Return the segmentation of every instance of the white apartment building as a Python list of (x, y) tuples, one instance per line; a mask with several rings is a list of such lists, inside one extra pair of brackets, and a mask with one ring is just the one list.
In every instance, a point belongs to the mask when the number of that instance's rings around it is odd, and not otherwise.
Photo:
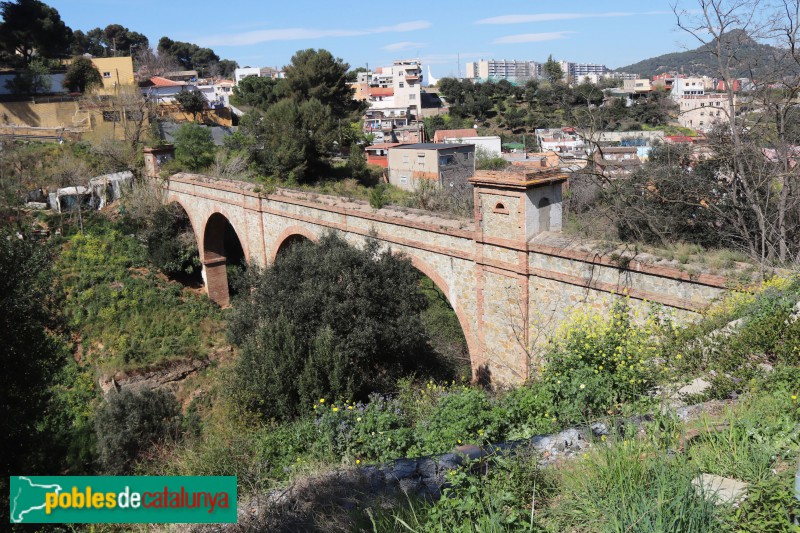
[(276, 79), (285, 77), (284, 71), (271, 67), (244, 67), (242, 68), (238, 68), (234, 70), (234, 81), (237, 86), (242, 79), (252, 76), (260, 77), (264, 77)]
[(475, 81), (498, 81), (504, 79), (512, 82), (523, 83), (531, 79), (536, 79), (540, 77), (542, 72), (542, 65), (533, 61), (501, 60), (482, 60), (466, 63), (466, 78)]
[(735, 112), (735, 100), (733, 108), (730, 105), (726, 94), (704, 94), (684, 95), (678, 100), (679, 112), (678, 122), (681, 126), (686, 127), (702, 132), (708, 132), (715, 123), (728, 123)]
[(704, 95), (706, 90), (713, 88), (713, 80), (708, 77), (685, 77), (687, 78), (676, 77), (672, 85), (670, 96), (676, 101), (685, 96), (689, 96)]
[(398, 60), (393, 62), (393, 77), (392, 84), (394, 91), (394, 106), (408, 109), (410, 113), (419, 118), (421, 107), (421, 87), (423, 80), (421, 64), (420, 60)]

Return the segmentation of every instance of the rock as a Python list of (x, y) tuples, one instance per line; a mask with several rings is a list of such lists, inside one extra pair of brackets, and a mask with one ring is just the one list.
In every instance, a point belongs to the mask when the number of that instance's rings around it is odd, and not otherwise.
[(678, 394), (684, 396), (701, 394), (711, 387), (711, 383), (707, 381), (702, 378), (696, 378), (688, 384), (678, 390)]
[(729, 478), (705, 473), (694, 479), (692, 483), (698, 493), (703, 495), (707, 499), (712, 500), (717, 504), (731, 504), (738, 506), (746, 497), (748, 484), (744, 482)]
[(594, 436), (597, 437), (605, 436), (609, 435), (609, 431), (607, 426), (603, 423), (599, 422), (595, 422), (590, 425), (590, 429), (591, 429)]
[(416, 474), (417, 468), (417, 463), (416, 459), (398, 459), (391, 465), (391, 469), (387, 476), (399, 480), (403, 480)]

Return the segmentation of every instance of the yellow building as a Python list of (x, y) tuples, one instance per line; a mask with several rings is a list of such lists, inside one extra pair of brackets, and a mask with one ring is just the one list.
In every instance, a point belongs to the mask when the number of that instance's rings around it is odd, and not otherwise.
[(134, 74), (132, 57), (113, 57), (109, 58), (91, 58), (91, 60), (100, 73), (104, 87), (98, 92), (108, 94), (114, 94), (117, 87), (134, 85)]

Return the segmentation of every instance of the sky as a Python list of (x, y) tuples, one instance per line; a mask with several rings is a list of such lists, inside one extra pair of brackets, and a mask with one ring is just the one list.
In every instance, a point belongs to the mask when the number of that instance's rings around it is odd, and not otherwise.
[(221, 58), (236, 60), (240, 66), (282, 66), (289, 63), (295, 51), (307, 48), (324, 48), (353, 66), (389, 66), (395, 58), (419, 58), (436, 78), (464, 73), (466, 62), (481, 59), (497, 59), (545, 61), (551, 53), (555, 59), (586, 63), (602, 63), (613, 69), (651, 57), (696, 46), (677, 28), (670, 0), (573, 0), (569, 2), (555, 2), (548, 0), (507, 0), (496, 3), (484, 0), (410, 0), (365, 2), (290, 0), (43, 0), (58, 10), (66, 24), (74, 30), (87, 30), (116, 23), (147, 35), (152, 46), (163, 36), (212, 48)]

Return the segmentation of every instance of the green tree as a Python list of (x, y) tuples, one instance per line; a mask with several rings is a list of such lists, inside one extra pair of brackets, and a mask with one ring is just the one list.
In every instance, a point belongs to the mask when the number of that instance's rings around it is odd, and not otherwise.
[(73, 33), (73, 37), (70, 50), (73, 56), (79, 56), (85, 54), (89, 54), (96, 57), (100, 57), (104, 56), (106, 51), (102, 43), (102, 30), (96, 28), (85, 33), (81, 30), (77, 30)]
[(240, 81), (238, 85), (233, 89), (233, 96), (232, 100), (235, 105), (245, 105), (254, 107), (264, 111), (286, 96), (286, 80), (255, 76), (248, 76)]
[(563, 81), (565, 74), (559, 63), (553, 59), (552, 55), (550, 55), (543, 68), (545, 76), (549, 81), (553, 83)]
[[(58, 320), (58, 301), (53, 290), (52, 260), (54, 251), (49, 245), (41, 244), (22, 234), (22, 230), (8, 225), (0, 229), (0, 305), (4, 311), (0, 315), (0, 362), (3, 370), (0, 374), (0, 389), (2, 396), (0, 411), (0, 469), (5, 483), (13, 472), (34, 473), (41, 469), (42, 452), (46, 447), (48, 438), (42, 434), (41, 422), (51, 395), (49, 389), (56, 374), (66, 361), (68, 353), (62, 341), (53, 333), (61, 329)], [(0, 498), (6, 499), (8, 492), (4, 490)]]
[[(191, 43), (171, 40), (167, 37), (163, 37), (159, 40), (158, 47), (158, 53), (168, 55), (174, 57), (180, 64), (185, 69), (189, 70), (193, 69), (197, 70), (200, 76), (205, 76), (218, 66), (220, 58), (212, 49), (199, 47), (198, 45)], [(230, 69), (231, 63), (227, 62), (226, 68)]]
[(362, 180), (369, 176), (369, 170), (367, 166), (367, 161), (363, 149), (360, 145), (353, 143), (350, 148), (350, 155), (347, 162), (347, 168), (350, 173), (351, 177), (358, 180)]
[(210, 130), (198, 124), (192, 123), (180, 125), (174, 136), (176, 158), (179, 163), (192, 171), (199, 171), (209, 166), (214, 160), (216, 149)]
[(164, 440), (180, 426), (180, 408), (175, 398), (171, 393), (161, 390), (144, 390), (140, 392), (133, 392), (128, 389), (110, 395), (107, 402), (98, 411), (95, 424), (98, 454), (104, 472), (113, 475), (129, 474), (133, 464), (137, 457), (154, 443)]
[(252, 277), (250, 290), (240, 291), (241, 297), (236, 302), (230, 328), (231, 339), (243, 349), (236, 368), (236, 385), (247, 405), (267, 417), (289, 418), (304, 410), (304, 406), (321, 397), (338, 400), (364, 399), (372, 391), (389, 390), (402, 375), (430, 370), (435, 364), (420, 314), (426, 307), (426, 298), (419, 290), (419, 275), (408, 259), (394, 255), (390, 250), (380, 252), (378, 243), (372, 240), (362, 249), (353, 247), (337, 236), (330, 234), (323, 237), (319, 244), (298, 243), (279, 255), (273, 267)]
[[(234, 76), (234, 72), (238, 67), (238, 63), (233, 60), (223, 59), (218, 61), (215, 66), (216, 72), (211, 72), (219, 77), (226, 78), (231, 78)], [(212, 67), (212, 71), (214, 70)]]
[(15, 2), (7, 1), (0, 2), (0, 12), (4, 21), (0, 24), (0, 44), (6, 52), (12, 55), (19, 54), (25, 67), (30, 64), (35, 54), (46, 58), (67, 56), (72, 38), (72, 30), (65, 25), (56, 9), (49, 6), (38, 0), (16, 0)]
[(84, 92), (96, 86), (102, 86), (102, 78), (98, 70), (89, 58), (82, 57), (76, 57), (66, 71), (62, 85), (72, 92)]
[(298, 102), (302, 102), (312, 99), (318, 100), (321, 104), (330, 108), (331, 116), (338, 119), (348, 117), (353, 113), (359, 111), (362, 103), (353, 100), (353, 90), (348, 84), (348, 74), (349, 65), (326, 50), (307, 49), (296, 52), (292, 58), (291, 62), (285, 69), (286, 79), (289, 94)]
[(197, 115), (201, 113), (205, 110), (207, 103), (206, 99), (199, 91), (191, 90), (183, 90), (175, 95), (175, 99), (181, 107), (184, 112), (191, 113), (195, 122), (197, 121)]
[(106, 55), (113, 57), (131, 55), (134, 48), (143, 49), (149, 47), (149, 40), (145, 35), (128, 29), (128, 28), (118, 24), (111, 24), (102, 30), (102, 42), (106, 50)]

